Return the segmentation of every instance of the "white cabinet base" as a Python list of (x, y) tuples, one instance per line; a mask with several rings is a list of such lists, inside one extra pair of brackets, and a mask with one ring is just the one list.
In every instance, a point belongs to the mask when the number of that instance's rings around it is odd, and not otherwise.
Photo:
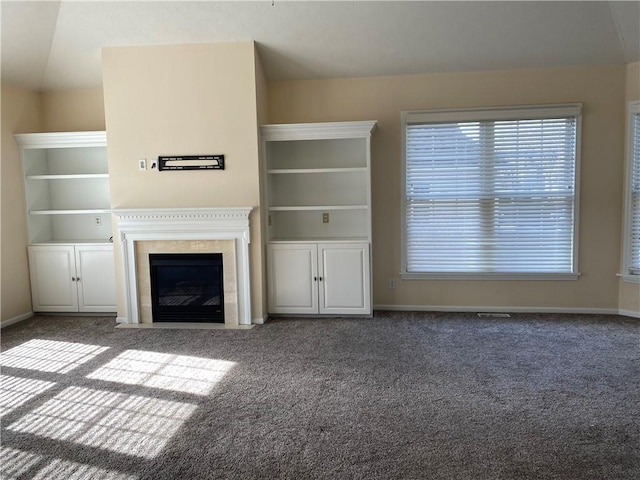
[(269, 291), (269, 312), (274, 314), (327, 315), (371, 315), (370, 255), (368, 243), (339, 243), (273, 243), (268, 246)]
[(115, 269), (112, 245), (79, 245), (36, 245), (28, 247), (33, 310), (37, 312), (116, 312)]

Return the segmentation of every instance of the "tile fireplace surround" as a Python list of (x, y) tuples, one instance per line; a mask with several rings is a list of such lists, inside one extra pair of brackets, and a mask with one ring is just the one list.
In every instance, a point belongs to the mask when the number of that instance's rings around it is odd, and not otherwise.
[(117, 318), (117, 322), (132, 324), (151, 323), (148, 253), (223, 253), (225, 308), (225, 326), (251, 325), (250, 283), (249, 272), (249, 217), (252, 207), (216, 208), (174, 208), (118, 209), (111, 211), (117, 217), (125, 291), (125, 314)]

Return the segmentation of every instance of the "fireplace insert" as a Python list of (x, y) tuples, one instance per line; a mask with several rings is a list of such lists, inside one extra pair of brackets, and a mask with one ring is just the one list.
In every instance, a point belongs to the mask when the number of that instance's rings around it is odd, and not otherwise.
[(224, 299), (223, 268), (222, 253), (211, 253), (197, 254), (190, 253), (186, 254), (149, 254), (151, 281), (152, 312), (153, 322), (203, 322), (224, 323)]

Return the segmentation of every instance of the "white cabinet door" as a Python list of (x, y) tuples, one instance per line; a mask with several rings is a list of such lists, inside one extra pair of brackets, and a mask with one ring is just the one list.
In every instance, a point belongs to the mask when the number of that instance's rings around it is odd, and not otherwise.
[(33, 310), (37, 312), (116, 312), (115, 273), (113, 247), (109, 245), (39, 245), (28, 247)]
[(103, 312), (116, 311), (115, 272), (113, 248), (109, 246), (87, 246), (75, 246), (75, 254), (77, 278), (79, 312)]
[(268, 246), (269, 292), (269, 312), (274, 313), (318, 314), (317, 276), (317, 244), (273, 244)]
[(28, 250), (33, 306), (34, 311), (63, 312), (78, 312), (78, 300), (76, 282), (75, 258), (73, 246), (29, 246)]
[(319, 313), (324, 314), (350, 314), (367, 315), (371, 314), (369, 259), (369, 245), (365, 243), (359, 244), (318, 244), (319, 260)]
[(314, 244), (270, 244), (268, 248), (269, 288), (269, 313), (342, 315), (346, 314), (363, 315), (371, 315), (371, 292), (369, 243), (336, 243)]

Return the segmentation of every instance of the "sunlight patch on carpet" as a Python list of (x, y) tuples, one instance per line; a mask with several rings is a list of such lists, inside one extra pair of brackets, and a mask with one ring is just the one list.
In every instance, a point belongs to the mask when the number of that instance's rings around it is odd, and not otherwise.
[(159, 454), (166, 444), (196, 409), (196, 405), (153, 398), (78, 387), (69, 387), (39, 407), (6, 428), (11, 431), (32, 434), (60, 441), (68, 441), (119, 453), (149, 458), (153, 458)]
[(32, 399), (53, 387), (56, 383), (46, 381), (22, 378), (5, 375), (0, 375), (0, 418)]
[(33, 478), (35, 480), (125, 480), (137, 480), (137, 476), (130, 475), (103, 469), (89, 465), (59, 459), (55, 459), (37, 473)]
[(64, 374), (89, 361), (109, 348), (94, 345), (37, 339), (34, 339), (0, 353), (0, 366)]
[(17, 479), (29, 471), (35, 464), (39, 462), (42, 457), (41, 455), (31, 453), (7, 447), (0, 447), (0, 477), (4, 480), (15, 480)]
[(213, 388), (235, 364), (235, 362), (189, 356), (185, 356), (138, 350), (127, 350), (122, 353), (112, 360), (86, 377), (90, 379), (137, 385), (200, 395), (207, 395)]

